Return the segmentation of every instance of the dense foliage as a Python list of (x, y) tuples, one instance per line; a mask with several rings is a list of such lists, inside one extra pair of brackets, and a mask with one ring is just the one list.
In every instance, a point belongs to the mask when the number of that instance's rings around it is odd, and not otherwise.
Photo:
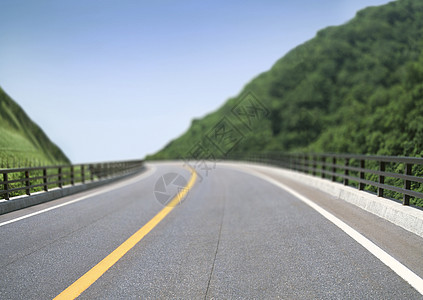
[(36, 125), (27, 115), (18, 104), (16, 104), (0, 87), (0, 168), (24, 166), (43, 164), (48, 164), (69, 163), (69, 159), (65, 155), (56, 145), (52, 143), (39, 126)]
[[(230, 99), (219, 109), (200, 120), (194, 120), (186, 133), (168, 144), (165, 148), (149, 158), (162, 159), (192, 157), (192, 147), (201, 142), (215, 157), (227, 155), (218, 151), (204, 139), (225, 116), (238, 129), (243, 138), (232, 150), (245, 153), (277, 151), (292, 152), (299, 151), (418, 156), (423, 155), (423, 1), (400, 0), (382, 6), (367, 8), (358, 12), (355, 18), (342, 26), (330, 27), (318, 32), (315, 38), (295, 48), (282, 58), (267, 72), (263, 73), (249, 83), (237, 99)], [(268, 110), (268, 114), (249, 129), (238, 119), (233, 117), (233, 109), (239, 99), (251, 91)]]

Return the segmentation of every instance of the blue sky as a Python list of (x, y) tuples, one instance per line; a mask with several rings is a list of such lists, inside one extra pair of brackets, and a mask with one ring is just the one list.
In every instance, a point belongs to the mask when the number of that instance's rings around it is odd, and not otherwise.
[(386, 4), (387, 0), (310, 0), (216, 1), (159, 0), (155, 1), (127, 0), (0, 0), (0, 85), (29, 115), (68, 156), (74, 163), (141, 158), (160, 149), (170, 140), (180, 135), (189, 127), (191, 120), (216, 109), (230, 97), (236, 96), (247, 82), (270, 67), (291, 49), (315, 36), (317, 31), (328, 26), (342, 24), (354, 17), (356, 11), (365, 7)]

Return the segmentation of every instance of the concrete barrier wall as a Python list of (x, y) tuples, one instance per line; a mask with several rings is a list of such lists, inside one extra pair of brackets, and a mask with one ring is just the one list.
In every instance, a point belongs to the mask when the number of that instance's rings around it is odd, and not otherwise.
[(423, 237), (423, 210), (415, 207), (405, 206), (399, 201), (383, 198), (377, 196), (368, 192), (359, 190), (342, 184), (333, 182), (329, 180), (316, 177), (295, 171), (284, 169), (272, 168), (276, 173), (289, 179), (293, 179), (301, 183), (314, 187), (335, 197), (355, 205), (365, 210), (389, 221), (401, 227), (422, 237)]

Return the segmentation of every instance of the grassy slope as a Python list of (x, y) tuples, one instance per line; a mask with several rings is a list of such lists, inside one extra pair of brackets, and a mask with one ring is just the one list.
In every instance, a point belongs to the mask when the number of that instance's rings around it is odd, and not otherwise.
[(52, 143), (39, 126), (36, 125), (27, 115), (18, 104), (16, 104), (0, 87), (0, 168), (9, 166), (26, 165), (35, 163), (46, 164), (69, 163), (69, 159), (65, 155), (56, 145)]
[(231, 114), (231, 110), (239, 99), (229, 99), (221, 108), (199, 120), (194, 120), (188, 131), (168, 144), (165, 148), (148, 158), (155, 159), (177, 158), (190, 156), (190, 149), (199, 143), (217, 156), (222, 156), (204, 137), (225, 115), (246, 137), (234, 150), (238, 152), (293, 151), (342, 152), (372, 154), (422, 156), (423, 149), (423, 1), (400, 0), (380, 7), (371, 7), (358, 12), (355, 18), (342, 26), (330, 27), (320, 31), (316, 37), (294, 49), (281, 59), (267, 72), (261, 74), (245, 86), (240, 98), (251, 90), (270, 111), (269, 116), (254, 125), (252, 130), (246, 130), (245, 126)]

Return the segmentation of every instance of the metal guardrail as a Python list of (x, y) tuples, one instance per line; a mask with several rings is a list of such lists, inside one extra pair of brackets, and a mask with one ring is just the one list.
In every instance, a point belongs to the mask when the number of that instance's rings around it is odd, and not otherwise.
[(133, 173), (140, 169), (143, 165), (143, 160), (135, 160), (131, 161), (111, 162), (70, 165), (49, 166), (24, 168), (4, 169), (0, 170), (1, 179), (0, 184), (0, 199), (9, 200), (11, 196), (30, 195), (35, 192), (42, 191), (48, 191), (53, 188), (62, 188), (68, 185), (72, 186), (78, 183), (84, 184), (87, 182), (92, 182)]
[(344, 154), (291, 154), (270, 153), (266, 154), (260, 154), (250, 155), (243, 158), (252, 161), (268, 163), (286, 168), (329, 179), (335, 182), (341, 182), (345, 185), (351, 185), (350, 181), (355, 182), (359, 190), (369, 189), (369, 187), (373, 187), (379, 197), (384, 197), (386, 190), (394, 192), (402, 195), (403, 205), (410, 205), (410, 197), (423, 199), (423, 193), (415, 190), (422, 190), (423, 182), (423, 158), (384, 156), (356, 155)]

